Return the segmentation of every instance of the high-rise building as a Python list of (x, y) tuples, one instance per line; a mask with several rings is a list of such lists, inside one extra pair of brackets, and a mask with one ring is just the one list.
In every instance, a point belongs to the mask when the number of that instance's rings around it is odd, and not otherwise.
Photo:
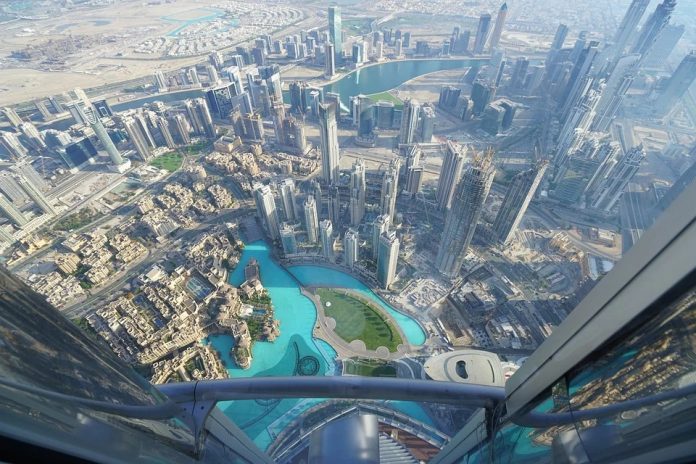
[(47, 146), (41, 134), (33, 123), (28, 122), (24, 122), (19, 125), (19, 129), (25, 138), (34, 149), (40, 150), (45, 149)]
[(654, 44), (661, 32), (668, 24), (676, 4), (676, 0), (663, 0), (656, 8), (652, 14), (643, 25), (637, 38), (631, 50), (632, 53), (638, 53), (645, 56)]
[(34, 105), (41, 115), (43, 120), (45, 121), (49, 121), (53, 119), (53, 114), (49, 111), (44, 102), (44, 100), (38, 99), (37, 99), (33, 101)]
[(205, 135), (210, 138), (216, 138), (216, 131), (206, 99), (202, 98), (195, 98), (193, 101), (193, 111), (196, 116), (201, 128), (200, 135)]
[(618, 59), (610, 76), (606, 81), (599, 100), (596, 105), (594, 118), (590, 127), (592, 131), (604, 132), (607, 131), (624, 99), (635, 78), (636, 72), (636, 67), (640, 60), (640, 55), (636, 54), (631, 54)]
[(342, 58), (343, 47), (342, 36), (342, 24), (340, 7), (336, 6), (331, 6), (328, 10), (329, 32), (329, 37), (330, 41), (333, 45), (334, 49), (335, 65), (343, 65)]
[(6, 150), (10, 157), (19, 158), (24, 157), (28, 155), (28, 151), (26, 147), (21, 143), (16, 133), (10, 132), (6, 132), (2, 131), (0, 134), (0, 145)]
[(380, 206), (381, 214), (386, 215), (390, 218), (391, 223), (394, 223), (396, 215), (396, 201), (398, 194), (398, 182), (400, 167), (400, 158), (393, 158), (383, 177), (380, 199)]
[(662, 68), (668, 62), (671, 55), (685, 32), (685, 27), (682, 23), (681, 25), (668, 24), (659, 35), (653, 46), (646, 54), (641, 64), (643, 68)]
[(615, 57), (620, 57), (629, 44), (629, 40), (633, 35), (651, 0), (633, 0), (625, 14), (614, 37)]
[(510, 82), (510, 88), (519, 90), (523, 88), (529, 65), (529, 61), (525, 56), (517, 58), (513, 67)]
[(161, 116), (157, 116), (156, 119), (158, 128), (168, 148), (173, 149), (177, 147), (177, 143), (175, 141), (170, 128), (170, 123), (165, 117)]
[(281, 201), (285, 217), (287, 221), (293, 223), (297, 221), (298, 217), (296, 203), (296, 199), (295, 184), (293, 180), (289, 178), (282, 180), (279, 186)]
[(51, 205), (49, 201), (40, 189), (40, 188), (28, 179), (20, 175), (16, 175), (16, 181), (24, 191), (31, 199), (45, 214), (53, 215), (57, 214), (55, 208)]
[(468, 150), (467, 146), (463, 146), (455, 145), (451, 140), (447, 140), (445, 155), (441, 169), (438, 184), (436, 197), (439, 210), (444, 211), (450, 208), (452, 199), (460, 179), (465, 162)]
[(584, 133), (588, 131), (593, 120), (596, 114), (595, 110), (601, 95), (601, 90), (596, 90), (592, 88), (588, 88), (586, 93), (583, 95), (566, 120), (559, 134), (556, 156), (553, 163), (557, 166), (562, 165), (568, 156), (572, 142), (578, 133)]
[(313, 195), (309, 195), (306, 199), (304, 205), (305, 227), (308, 238), (308, 242), (312, 243), (316, 243), (319, 237), (319, 221), (316, 201)]
[(88, 100), (84, 108), (77, 102), (74, 107), (84, 122), (90, 125), (101, 144), (107, 152), (113, 164), (114, 164), (118, 170), (128, 167), (130, 163), (123, 159), (123, 158), (111, 139), (104, 126), (89, 102)]
[(503, 244), (509, 243), (517, 228), (543, 177), (547, 164), (542, 162), (532, 169), (516, 174), (510, 183), (493, 225), (493, 229), (499, 241)]
[(286, 136), (284, 132), (285, 108), (284, 103), (281, 101), (274, 100), (272, 104), (272, 117), (273, 121), (275, 138), (278, 145), (285, 145), (286, 140)]
[(564, 24), (559, 24), (555, 33), (551, 48), (551, 50), (559, 50), (563, 48), (564, 43), (570, 29)]
[(188, 120), (184, 114), (177, 114), (173, 116), (174, 126), (174, 131), (180, 143), (184, 145), (188, 145), (191, 143), (190, 134), (190, 128)]
[(344, 250), (344, 263), (347, 267), (352, 269), (359, 261), (359, 234), (357, 230), (350, 227), (346, 232), (344, 236), (343, 244)]
[(337, 185), (333, 185), (329, 187), (328, 196), (328, 216), (334, 225), (335, 224), (337, 229), (340, 229), (342, 221), (341, 220), (341, 203), (340, 190)]
[(482, 54), (490, 31), (491, 15), (486, 13), (481, 15), (479, 21), (474, 43), (473, 54)]
[(253, 186), (253, 194), (256, 206), (257, 213), (266, 232), (272, 240), (276, 240), (279, 236), (279, 223), (276, 209), (274, 196), (270, 186), (256, 182)]
[(150, 148), (141, 129), (140, 125), (138, 125), (134, 117), (127, 116), (122, 118), (122, 122), (131, 143), (134, 147), (140, 158), (144, 161), (148, 161), (151, 157)]
[(155, 84), (157, 87), (159, 92), (167, 92), (168, 88), (168, 84), (166, 79), (162, 71), (156, 71), (154, 75)]
[(421, 109), (421, 119), (420, 140), (424, 143), (431, 143), (432, 141), (436, 117), (435, 112), (433, 108), (429, 106), (423, 106)]
[(329, 260), (333, 259), (334, 240), (333, 235), (333, 228), (331, 220), (323, 220), (319, 225), (319, 232), (321, 243), (322, 253), (325, 258)]
[(3, 107), (2, 112), (5, 117), (10, 124), (12, 126), (17, 129), (22, 122), (22, 120), (14, 109), (9, 107)]
[(339, 146), (338, 141), (336, 117), (335, 113), (337, 109), (334, 104), (324, 104), (320, 103), (318, 107), (319, 113), (320, 142), (323, 180), (328, 184), (338, 181), (339, 175)]
[(293, 254), (297, 253), (297, 244), (294, 229), (292, 225), (286, 222), (283, 222), (280, 228), (279, 234), (284, 254), (286, 255)]
[(476, 80), (473, 84), (471, 92), (471, 99), (473, 103), (473, 107), (472, 108), (473, 114), (477, 116), (482, 114), (486, 107), (493, 98), (495, 94), (495, 87), (491, 84), (481, 80)]
[(414, 143), (417, 129), (420, 112), (420, 105), (418, 101), (414, 99), (407, 99), (404, 103), (399, 136), (399, 144), (409, 144)]
[(654, 110), (656, 114), (663, 116), (670, 112), (686, 92), (696, 79), (696, 50), (692, 50), (681, 62), (668, 81), (662, 93), (658, 98), (655, 104)]
[(28, 222), (27, 218), (22, 214), (20, 210), (13, 205), (3, 194), (0, 194), (0, 210), (4, 213), (5, 217), (17, 226), (21, 228), (23, 226)]
[(379, 215), (374, 221), (372, 225), (372, 259), (376, 260), (378, 256), (379, 244), (379, 239), (383, 233), (388, 232), (391, 221), (387, 215)]
[(492, 161), (492, 151), (480, 156), (479, 155), (463, 174), (452, 201), (451, 208), (448, 210), (435, 263), (438, 270), (444, 275), (451, 278), (456, 277), (459, 273), (469, 246), (473, 237), (495, 174), (495, 168)]
[(395, 279), (397, 266), (399, 249), (400, 243), (394, 230), (385, 232), (380, 236), (377, 261), (377, 280), (383, 289), (388, 289)]
[(329, 79), (334, 77), (336, 73), (336, 65), (335, 48), (332, 43), (327, 43), (325, 46), (325, 69), (324, 71), (325, 77), (329, 78)]
[(497, 15), (494, 29), (491, 36), (489, 44), (489, 51), (493, 52), (492, 51), (497, 48), (500, 40), (507, 16), (508, 8), (506, 3), (503, 3)]
[(350, 176), (350, 215), (351, 225), (356, 226), (360, 224), (363, 218), (365, 211), (366, 181), (365, 164), (362, 159), (357, 159), (353, 165)]
[(620, 198), (625, 188), (639, 169), (641, 163), (646, 155), (642, 145), (639, 145), (629, 150), (620, 158), (616, 164), (602, 181), (591, 199), (591, 206), (592, 208), (609, 212)]

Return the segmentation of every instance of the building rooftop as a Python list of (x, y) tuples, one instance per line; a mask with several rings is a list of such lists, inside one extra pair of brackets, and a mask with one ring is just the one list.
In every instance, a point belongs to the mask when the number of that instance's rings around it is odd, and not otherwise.
[(448, 381), (495, 386), (503, 386), (505, 382), (500, 360), (496, 354), (480, 350), (458, 350), (434, 356), (427, 360), (424, 366), (425, 371), (429, 378), (438, 381)]

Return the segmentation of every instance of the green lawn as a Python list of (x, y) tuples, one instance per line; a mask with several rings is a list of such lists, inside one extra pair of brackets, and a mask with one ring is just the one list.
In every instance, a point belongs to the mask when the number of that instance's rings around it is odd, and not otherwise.
[(69, 231), (81, 228), (101, 217), (103, 214), (90, 208), (83, 208), (77, 212), (66, 216), (61, 219), (54, 224), (53, 230), (62, 231)]
[(393, 102), (396, 108), (403, 108), (403, 101), (398, 98), (387, 91), (375, 94), (367, 96), (375, 102), (382, 101)]
[[(322, 306), (326, 315), (336, 320), (336, 327), (335, 332), (348, 343), (357, 339), (364, 341), (367, 349), (373, 350), (383, 345), (392, 352), (396, 351), (397, 346), (403, 343), (401, 337), (392, 325), (382, 314), (379, 310), (372, 305), (345, 293), (339, 289), (320, 288), (316, 290), (316, 294), (320, 297)], [(329, 307), (325, 304), (329, 302)]]
[(369, 377), (396, 377), (397, 373), (396, 368), (386, 363), (378, 361), (363, 359), (351, 359), (352, 362), (345, 362), (345, 374), (357, 375)]
[(173, 172), (177, 170), (181, 167), (184, 157), (182, 154), (176, 152), (172, 152), (160, 156), (151, 160), (149, 164), (156, 167), (160, 169), (164, 169), (170, 172)]

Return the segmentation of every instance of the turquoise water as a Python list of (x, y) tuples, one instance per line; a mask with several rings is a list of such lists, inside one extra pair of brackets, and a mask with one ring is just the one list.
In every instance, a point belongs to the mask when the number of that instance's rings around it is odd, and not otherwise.
[[(164, 16), (159, 19), (178, 24), (180, 25), (168, 33), (167, 36), (172, 37), (176, 36), (189, 26), (204, 22), (213, 20), (223, 16), (225, 11), (212, 8), (200, 8), (195, 10), (200, 12), (203, 15), (198, 17), (189, 19), (178, 19), (168, 16)], [(230, 21), (230, 26), (237, 27), (239, 22), (237, 19)]]
[[(338, 285), (359, 291), (379, 304), (394, 315), (411, 344), (422, 344), (425, 340), (425, 334), (416, 322), (390, 308), (365, 286), (347, 274), (325, 268), (309, 266), (299, 266), (291, 268), (292, 274), (272, 260), (268, 245), (261, 240), (245, 246), (240, 262), (230, 277), (230, 283), (239, 286), (244, 281), (244, 267), (253, 258), (259, 262), (261, 282), (271, 295), (276, 317), (280, 322), (280, 336), (273, 342), (255, 342), (252, 351), (253, 360), (249, 369), (245, 370), (238, 368), (229, 354), (234, 341), (229, 335), (211, 335), (207, 341), (219, 351), (231, 377), (317, 375), (336, 375), (335, 364), (336, 352), (329, 344), (312, 336), (312, 330), (316, 320), (316, 311), (312, 302), (300, 293), (298, 280), (304, 284), (313, 285)], [(236, 401), (219, 403), (218, 407), (248, 434), (251, 439), (263, 449), (267, 448), (281, 430), (305, 411), (323, 400), (315, 399), (285, 399), (281, 400)], [(394, 408), (405, 412), (432, 426), (432, 421), (418, 405), (405, 406), (401, 403), (393, 402)]]
[(343, 104), (349, 106), (349, 97), (361, 94), (369, 95), (391, 90), (412, 79), (421, 75), (437, 71), (465, 68), (473, 66), (481, 66), (489, 63), (488, 59), (430, 59), (426, 60), (410, 60), (392, 61), (359, 69), (330, 84), (323, 86), (323, 91), (339, 93)]
[(301, 282), (303, 286), (319, 286), (348, 288), (361, 294), (375, 302), (395, 319), (406, 336), (409, 343), (413, 345), (422, 345), (425, 341), (426, 337), (424, 332), (420, 325), (413, 319), (399, 312), (387, 304), (377, 295), (365, 285), (353, 277), (344, 273), (330, 268), (308, 265), (289, 266), (288, 270)]

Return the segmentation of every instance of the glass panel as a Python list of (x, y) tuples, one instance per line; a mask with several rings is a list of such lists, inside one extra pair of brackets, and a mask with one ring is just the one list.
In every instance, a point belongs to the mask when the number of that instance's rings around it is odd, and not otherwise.
[[(656, 316), (592, 362), (584, 365), (570, 376), (569, 388), (572, 410), (577, 411), (601, 407), (623, 401), (649, 397), (658, 393), (685, 387), (696, 382), (696, 347), (694, 343), (696, 332), (696, 290), (692, 288), (666, 307), (662, 308)], [(644, 406), (603, 419), (576, 422), (578, 432), (585, 437), (582, 441), (590, 457), (598, 459), (621, 455), (627, 452), (618, 443), (630, 443), (631, 451), (636, 452), (642, 447), (649, 447), (656, 439), (662, 446), (671, 441), (677, 441), (683, 437), (678, 429), (686, 426), (689, 412), (693, 413), (694, 405), (693, 397), (662, 401), (652, 406)], [(600, 429), (602, 438), (598, 439), (596, 434)]]

